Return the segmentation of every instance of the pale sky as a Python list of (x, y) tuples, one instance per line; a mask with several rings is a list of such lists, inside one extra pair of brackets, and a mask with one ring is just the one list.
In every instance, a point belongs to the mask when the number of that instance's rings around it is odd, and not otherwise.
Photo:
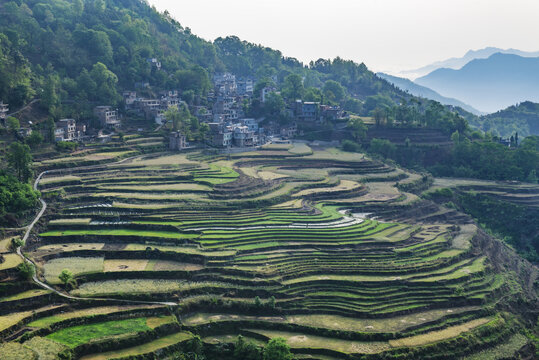
[(493, 46), (503, 48), (514, 48), (526, 51), (539, 51), (539, 0), (305, 0), (148, 0), (160, 11), (167, 9), (183, 26), (191, 28), (193, 33), (207, 40), (213, 40), (220, 36), (235, 35), (245, 40), (280, 50), (286, 56), (294, 57), (306, 63), (319, 58), (332, 58), (336, 56), (364, 63), (372, 70), (395, 72), (415, 68), (452, 57), (459, 57), (469, 50)]

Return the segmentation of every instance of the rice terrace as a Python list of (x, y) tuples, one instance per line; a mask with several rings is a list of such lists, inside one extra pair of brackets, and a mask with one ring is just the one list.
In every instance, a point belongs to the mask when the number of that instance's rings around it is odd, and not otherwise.
[(9, 251), (11, 236), (2, 241), (0, 271), (2, 291), (0, 321), (0, 358), (29, 359), (77, 358), (84, 359), (174, 359), (177, 352), (196, 352), (201, 345), (206, 354), (230, 353), (239, 341), (262, 345), (274, 338), (284, 338), (296, 359), (509, 359), (528, 342), (521, 332), (525, 313), (538, 306), (534, 285), (538, 273), (499, 242), (480, 230), (469, 216), (417, 196), (449, 184), (372, 159), (360, 153), (347, 153), (335, 148), (298, 142), (288, 145), (267, 145), (251, 151), (228, 154), (202, 150), (178, 153), (161, 152), (141, 154), (124, 150), (102, 157), (50, 159), (37, 165), (44, 172), (36, 184), (48, 206), (23, 248), (24, 256), (36, 265), (36, 281), (15, 281), (22, 258)]

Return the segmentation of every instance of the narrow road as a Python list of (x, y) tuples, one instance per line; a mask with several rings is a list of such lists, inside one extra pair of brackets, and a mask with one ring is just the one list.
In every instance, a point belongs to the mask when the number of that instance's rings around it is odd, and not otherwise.
[[(81, 300), (86, 301), (90, 300), (101, 301), (111, 301), (136, 304), (164, 305), (171, 306), (176, 306), (179, 304), (172, 302), (165, 302), (130, 300), (107, 298), (92, 298), (76, 297), (60, 291), (41, 281), (37, 275), (37, 271), (35, 271), (32, 280), (40, 287), (53, 292), (62, 297), (72, 300)], [(34, 226), (44, 213), (47, 207), (46, 203), (41, 197), (39, 200), (43, 206), (32, 222), (27, 228), (25, 235), (23, 237), (23, 243), (25, 243), (29, 236)], [(33, 186), (34, 190), (38, 190), (38, 186), (41, 179), (44, 174), (58, 172), (65, 169), (59, 169), (57, 170), (45, 171), (39, 174), (35, 181)], [(38, 268), (34, 262), (23, 254), (21, 247), (17, 247), (16, 252), (24, 261), (32, 265), (36, 269)], [(125, 162), (134, 158), (128, 158), (111, 164), (117, 164)], [(79, 168), (72, 168), (69, 170), (74, 170)], [(82, 169), (87, 167), (79, 167)]]
[(22, 108), (12, 113), (8, 114), (7, 115), (7, 116), (11, 116), (15, 115), (20, 112), (26, 109), (33, 104), (41, 100), (42, 99), (35, 99), (31, 101)]

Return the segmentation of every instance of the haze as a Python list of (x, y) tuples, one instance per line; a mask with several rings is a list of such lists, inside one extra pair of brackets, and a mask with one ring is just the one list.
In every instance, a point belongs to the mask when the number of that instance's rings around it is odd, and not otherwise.
[(489, 0), (365, 0), (358, 1), (344, 0), (323, 1), (315, 0), (206, 0), (188, 1), (166, 0), (148, 0), (161, 11), (167, 9), (183, 26), (191, 28), (194, 33), (208, 40), (213, 40), (219, 36), (236, 35), (243, 39), (281, 50), (284, 55), (295, 57), (305, 62), (315, 59), (339, 56), (359, 62), (365, 62), (372, 70), (396, 72), (425, 65), (438, 60), (462, 55), (468, 50), (492, 46), (532, 51), (537, 50), (539, 0), (515, 0), (511, 1)]

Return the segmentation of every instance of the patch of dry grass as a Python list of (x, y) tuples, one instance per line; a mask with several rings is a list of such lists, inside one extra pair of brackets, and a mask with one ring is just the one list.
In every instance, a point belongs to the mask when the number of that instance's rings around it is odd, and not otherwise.
[(87, 225), (91, 222), (92, 218), (74, 218), (70, 219), (59, 219), (51, 220), (48, 224), (55, 225)]
[(202, 265), (190, 263), (185, 263), (173, 261), (163, 260), (152, 260), (148, 262), (146, 270), (152, 271), (194, 271), (202, 269), (203, 267)]
[(487, 323), (493, 319), (491, 318), (479, 318), (460, 325), (448, 327), (442, 330), (429, 332), (425, 334), (418, 335), (401, 339), (393, 340), (389, 340), (390, 347), (411, 347), (424, 345), (455, 337), (463, 333)]
[(24, 343), (23, 346), (32, 350), (37, 354), (39, 360), (57, 360), (60, 352), (66, 349), (66, 347), (52, 340), (40, 337), (34, 337)]
[(23, 262), (20, 256), (16, 254), (12, 253), (7, 253), (9, 254), (3, 254), (4, 261), (0, 263), (0, 270), (4, 270), (11, 269), (16, 267)]
[(6, 343), (0, 344), (0, 355), (2, 360), (38, 360), (38, 356), (35, 352), (30, 349), (25, 347), (19, 343), (13, 342)]
[(59, 258), (50, 260), (43, 266), (45, 279), (52, 284), (59, 284), (60, 282), (58, 277), (63, 270), (67, 269), (72, 272), (74, 276), (103, 271), (103, 265), (104, 257), (66, 257), (64, 258)]
[(251, 331), (258, 333), (270, 338), (283, 337), (292, 348), (328, 349), (350, 354), (373, 354), (381, 352), (390, 348), (389, 344), (386, 342), (367, 342), (353, 341), (333, 338), (316, 336), (312, 335), (280, 331), (264, 330), (260, 330), (256, 329)]
[(129, 271), (144, 271), (148, 264), (149, 260), (145, 259), (136, 260), (130, 259), (112, 259), (104, 261), (104, 272)]

